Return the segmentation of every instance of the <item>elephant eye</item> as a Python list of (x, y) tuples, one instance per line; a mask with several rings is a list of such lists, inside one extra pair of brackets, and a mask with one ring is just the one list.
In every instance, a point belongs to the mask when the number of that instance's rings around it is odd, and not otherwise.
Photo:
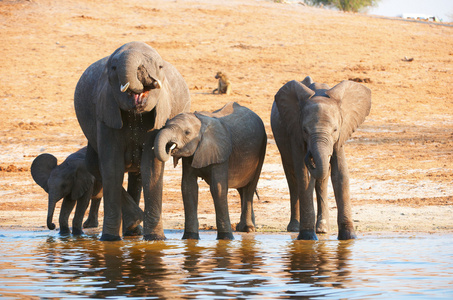
[(117, 66), (116, 68), (116, 66), (112, 66), (111, 69), (115, 71), (116, 71)]
[(333, 131), (333, 132), (337, 132), (338, 130), (338, 128), (336, 126)]
[(190, 135), (191, 131), (190, 130), (186, 130), (185, 133), (186, 136)]
[(306, 127), (304, 127), (303, 130), (305, 134), (308, 134), (308, 131)]

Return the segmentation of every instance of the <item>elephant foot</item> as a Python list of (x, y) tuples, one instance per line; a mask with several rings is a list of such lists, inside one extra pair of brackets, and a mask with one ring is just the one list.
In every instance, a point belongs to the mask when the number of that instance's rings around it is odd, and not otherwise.
[(352, 226), (341, 226), (339, 230), (338, 239), (339, 240), (343, 240), (356, 239), (356, 235), (354, 230)]
[(76, 236), (79, 236), (84, 234), (83, 230), (79, 228), (73, 228), (72, 234)]
[(230, 232), (218, 232), (217, 236), (217, 240), (234, 240), (234, 237), (232, 233)]
[(300, 230), (299, 235), (298, 234), (297, 240), (318, 240), (318, 239), (314, 230)]
[(240, 222), (236, 225), (236, 231), (243, 232), (255, 232), (256, 230), (254, 225), (247, 225), (246, 223)]
[(120, 241), (121, 239), (121, 237), (116, 235), (108, 234), (102, 234), (100, 240), (103, 241)]
[(135, 231), (138, 226), (140, 226), (140, 223), (143, 221), (140, 219), (136, 219), (138, 220), (131, 221), (127, 224), (125, 224), (124, 228), (126, 229), (126, 233), (128, 231)]
[(198, 240), (200, 239), (199, 234), (198, 232), (194, 233), (195, 232), (184, 232), (184, 234), (182, 238), (183, 239), (191, 239)]
[(99, 225), (98, 220), (96, 220), (88, 218), (83, 224), (83, 228), (97, 228)]
[(70, 235), (71, 232), (70, 231), (69, 227), (61, 227), (59, 233), (61, 235)]
[(290, 222), (287, 227), (287, 231), (290, 232), (299, 232), (299, 229), (300, 225), (299, 221), (295, 219), (291, 219)]
[(125, 236), (139, 236), (143, 235), (143, 228), (140, 224), (133, 229), (128, 229), (122, 234)]
[(318, 220), (316, 226), (316, 233), (318, 233), (325, 234), (329, 232), (329, 225), (327, 221), (328, 220), (322, 219)]
[(165, 235), (155, 234), (145, 234), (147, 235), (143, 235), (145, 236), (143, 237), (145, 241), (153, 241), (162, 240), (166, 240), (166, 239)]

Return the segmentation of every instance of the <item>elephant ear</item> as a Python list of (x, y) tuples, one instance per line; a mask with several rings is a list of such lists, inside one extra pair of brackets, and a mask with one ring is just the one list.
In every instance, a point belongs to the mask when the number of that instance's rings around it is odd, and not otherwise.
[(302, 81), (301, 82), (302, 84), (308, 87), (313, 83), (314, 83), (314, 82), (310, 76), (308, 76)]
[(121, 117), (121, 111), (119, 106), (115, 98), (112, 93), (108, 78), (108, 69), (106, 64), (103, 72), (100, 77), (96, 85), (95, 91), (96, 99), (97, 103), (95, 103), (96, 107), (96, 112), (98, 120), (104, 122), (108, 127), (116, 129), (121, 129), (123, 125)]
[(94, 178), (88, 171), (85, 166), (78, 166), (76, 170), (75, 171), (74, 177), (74, 181), (71, 193), (71, 198), (75, 200), (80, 198), (93, 187), (94, 183)]
[(201, 139), (193, 157), (192, 167), (197, 168), (202, 168), (212, 164), (218, 164), (227, 161), (232, 151), (232, 140), (230, 131), (221, 123), (219, 119), (206, 116), (199, 114), (195, 114), (200, 120), (202, 125), (200, 131), (201, 135)]
[(292, 136), (300, 138), (302, 137), (301, 126), (302, 117), (301, 113), (301, 109), (304, 105), (306, 101), (312, 97), (316, 93), (304, 84), (302, 84), (297, 81), (293, 80), (285, 84), (277, 93), (274, 98), (279, 112), (281, 116), (282, 121), (285, 125), (289, 134)]
[(363, 85), (352, 81), (345, 80), (335, 86), (326, 92), (328, 96), (338, 101), (340, 105), (340, 109), (342, 117), (342, 123), (340, 131), (340, 136), (338, 145), (343, 145), (352, 134), (356, 130), (358, 126), (364, 122), (365, 118), (369, 115), (371, 107), (371, 90)]
[(173, 96), (169, 82), (165, 78), (161, 81), (162, 85), (159, 93), (155, 109), (155, 116), (154, 129), (158, 129), (163, 128), (167, 120), (171, 118), (172, 105), (173, 101)]
[(48, 184), (48, 180), (52, 171), (57, 165), (57, 158), (50, 154), (46, 153), (42, 154), (35, 158), (31, 166), (31, 174), (34, 181), (48, 193), (49, 191)]

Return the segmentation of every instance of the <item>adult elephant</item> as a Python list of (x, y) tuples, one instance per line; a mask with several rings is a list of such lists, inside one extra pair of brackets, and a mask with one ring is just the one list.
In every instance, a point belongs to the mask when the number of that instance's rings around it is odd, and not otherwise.
[(324, 232), (328, 230), (327, 183), (330, 172), (338, 211), (337, 219), (339, 233), (337, 238), (342, 240), (355, 238), (355, 234), (352, 221), (349, 191), (349, 178), (344, 149), (345, 142), (370, 112), (371, 104), (371, 91), (366, 87), (353, 81), (344, 81), (331, 88), (324, 84), (314, 83), (310, 77), (306, 77), (303, 82), (291, 81), (285, 84), (276, 94), (271, 114), (271, 125), (277, 145), (279, 149), (290, 192), (291, 206), (291, 220), (288, 226), (289, 231), (299, 231), (298, 239), (309, 240), (316, 240), (315, 223), (316, 216), (314, 211), (313, 198), (313, 189), (317, 190), (318, 214), (316, 225), (317, 232)]
[[(153, 151), (142, 151), (149, 145), (153, 145), (155, 136), (160, 128), (164, 126), (166, 120), (182, 112), (188, 111), (190, 107), (190, 97), (187, 85), (179, 72), (169, 63), (163, 60), (156, 50), (143, 42), (130, 42), (120, 47), (109, 56), (94, 63), (85, 70), (76, 87), (74, 101), (76, 114), (80, 125), (88, 141), (87, 160), (93, 174), (100, 173), (104, 190), (104, 219), (101, 240), (119, 240), (122, 214), (131, 214), (121, 210), (121, 191), (125, 172), (129, 172), (129, 183), (128, 190), (138, 203), (142, 185), (145, 203), (144, 225), (143, 232), (145, 240), (165, 239), (161, 217), (162, 203), (162, 190), (164, 163), (156, 159)], [(124, 226), (132, 228), (135, 224)]]

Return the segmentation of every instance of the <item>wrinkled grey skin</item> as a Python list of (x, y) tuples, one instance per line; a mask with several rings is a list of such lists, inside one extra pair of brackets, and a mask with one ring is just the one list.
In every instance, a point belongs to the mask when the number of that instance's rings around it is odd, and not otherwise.
[(180, 114), (167, 122), (164, 128), (160, 131), (155, 140), (154, 149), (157, 158), (164, 162), (173, 156), (175, 167), (181, 157), (183, 162), (182, 192), (185, 214), (185, 228), (183, 239), (199, 239), (197, 210), (198, 202), (198, 187), (197, 178), (201, 177), (209, 184), (216, 211), (217, 239), (233, 239), (227, 200), (228, 188), (237, 188), (241, 198), (241, 219), (235, 230), (247, 232), (255, 231), (255, 222), (253, 208), (253, 199), (265, 155), (267, 138), (262, 120), (254, 112), (236, 103), (231, 102), (213, 113), (188, 113)]
[[(104, 188), (104, 205), (105, 215), (101, 240), (119, 240), (121, 221), (123, 215), (123, 227), (134, 231), (139, 224), (139, 219), (134, 214), (143, 188), (145, 207), (143, 235), (146, 240), (165, 239), (161, 217), (162, 203), (162, 185), (164, 164), (155, 158), (153, 151), (142, 151), (149, 145), (153, 145), (157, 132), (165, 123), (167, 119), (190, 109), (190, 97), (186, 83), (178, 71), (170, 64), (162, 59), (152, 47), (140, 42), (132, 42), (119, 47), (113, 54), (94, 63), (83, 73), (76, 87), (74, 102), (76, 114), (80, 125), (88, 141), (87, 159), (90, 172), (100, 179)], [(121, 204), (122, 186), (125, 172), (129, 173), (128, 192), (136, 202), (134, 206)]]
[[(319, 234), (329, 231), (327, 197), (327, 181), (330, 174), (338, 210), (337, 222), (339, 230), (338, 239), (343, 240), (356, 238), (352, 221), (349, 188), (349, 178), (344, 149), (344, 144), (369, 113), (371, 106), (371, 91), (363, 85), (350, 81), (343, 81), (331, 89), (325, 84), (314, 83), (310, 77), (306, 77), (303, 82), (292, 81), (285, 84), (276, 94), (271, 114), (271, 124), (276, 143), (279, 149), (290, 192), (291, 206), (291, 218), (287, 231), (299, 231), (298, 239), (309, 240), (317, 240), (315, 229)], [(315, 228), (316, 215), (314, 210), (313, 195), (314, 188), (317, 196), (318, 210), (317, 219)]]
[(86, 147), (66, 157), (68, 158), (58, 166), (56, 157), (50, 154), (42, 154), (35, 158), (31, 167), (31, 174), (36, 183), (44, 189), (48, 194), (48, 204), (47, 227), (52, 230), (56, 228), (52, 221), (56, 204), (59, 200), (64, 199), (61, 207), (59, 219), (60, 227), (60, 234), (70, 234), (68, 222), (69, 216), (77, 203), (75, 214), (73, 220), (72, 233), (75, 235), (83, 234), (82, 227), (83, 218), (91, 197), (92, 202), (89, 217), (83, 226), (84, 228), (97, 227), (98, 218), (98, 210), (102, 195), (102, 189), (100, 183), (95, 181), (94, 177), (88, 172), (85, 163)]

